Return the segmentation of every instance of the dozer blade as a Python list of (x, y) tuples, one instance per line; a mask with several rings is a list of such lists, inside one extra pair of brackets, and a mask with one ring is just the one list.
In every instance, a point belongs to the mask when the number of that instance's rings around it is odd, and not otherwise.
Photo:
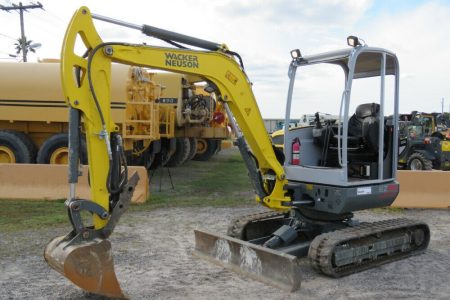
[(299, 288), (301, 283), (301, 272), (297, 257), (244, 241), (223, 235), (219, 235), (199, 230), (195, 230), (195, 247), (194, 254), (209, 261), (254, 279), (281, 289), (292, 292)]
[(93, 240), (74, 243), (70, 238), (70, 233), (69, 236), (63, 236), (53, 239), (46, 247), (44, 253), (45, 259), (50, 266), (81, 288), (89, 292), (109, 297), (125, 299), (114, 271), (111, 243), (107, 240), (98, 238)]

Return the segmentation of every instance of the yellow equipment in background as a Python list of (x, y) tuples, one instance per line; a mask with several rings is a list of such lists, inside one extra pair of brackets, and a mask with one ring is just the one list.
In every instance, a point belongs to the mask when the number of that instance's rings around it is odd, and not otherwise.
[[(129, 161), (134, 165), (143, 165), (149, 167), (160, 153), (164, 153), (168, 161), (172, 153), (192, 158), (196, 155), (197, 139), (201, 139), (200, 150), (205, 152), (204, 145), (210, 143), (213, 154), (217, 149), (218, 141), (229, 138), (229, 133), (226, 119), (215, 117), (225, 115), (223, 108), (209, 94), (202, 91), (198, 77), (171, 73), (155, 73), (139, 67), (131, 67), (113, 63), (111, 79), (111, 113), (124, 140), (124, 145)], [(67, 164), (68, 156), (68, 124), (67, 105), (64, 99), (60, 81), (60, 63), (54, 60), (45, 60), (38, 63), (0, 63), (0, 88), (2, 92), (0, 99), (0, 163), (18, 163)], [(172, 141), (187, 141), (187, 147), (177, 147)], [(202, 161), (211, 158), (200, 154), (196, 157)], [(170, 166), (176, 166), (184, 161), (172, 161)], [(83, 156), (85, 153), (85, 144), (83, 140)], [(86, 159), (82, 157), (84, 164)]]

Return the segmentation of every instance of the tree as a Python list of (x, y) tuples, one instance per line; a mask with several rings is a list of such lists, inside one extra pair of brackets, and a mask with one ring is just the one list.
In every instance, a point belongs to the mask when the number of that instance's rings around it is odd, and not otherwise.
[(25, 48), (25, 55), (28, 51), (32, 51), (30, 52), (35, 53), (35, 48), (33, 47), (32, 46), (33, 41), (31, 40), (27, 40), (25, 36), (24, 39), (20, 38), (16, 41), (18, 42), (13, 45), (17, 46), (15, 47), (16, 51), (16, 54), (20, 54), (24, 49), (22, 49), (23, 45)]

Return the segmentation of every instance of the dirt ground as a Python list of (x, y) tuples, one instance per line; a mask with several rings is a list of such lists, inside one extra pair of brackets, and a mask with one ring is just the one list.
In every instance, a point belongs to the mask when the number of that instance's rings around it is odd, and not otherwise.
[[(132, 299), (327, 299), (331, 298), (338, 299), (450, 299), (450, 211), (426, 210), (414, 210), (392, 211), (380, 210), (357, 213), (357, 219), (368, 221), (390, 218), (403, 217), (427, 221), (431, 228), (432, 236), (430, 246), (425, 254), (389, 264), (367, 271), (339, 279), (332, 279), (315, 273), (308, 265), (306, 260), (302, 259), (303, 279), (301, 289), (293, 293), (287, 293), (244, 277), (194, 257), (191, 253), (194, 246), (193, 228), (201, 228), (224, 233), (230, 217), (253, 212), (255, 207), (237, 208), (173, 208), (125, 214), (111, 239), (112, 243), (117, 276), (126, 294)], [(45, 244), (52, 237), (66, 233), (69, 229), (61, 227), (43, 230), (14, 233), (0, 233), (0, 299), (99, 299), (96, 296), (83, 292), (47, 266), (42, 256)]]

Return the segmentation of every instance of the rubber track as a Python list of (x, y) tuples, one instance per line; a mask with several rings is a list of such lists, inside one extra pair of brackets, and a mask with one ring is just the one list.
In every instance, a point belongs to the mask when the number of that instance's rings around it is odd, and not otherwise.
[[(430, 237), (428, 226), (425, 223), (401, 218), (369, 223), (361, 223), (360, 225), (339, 230), (319, 235), (311, 243), (308, 255), (311, 266), (315, 269), (331, 277), (339, 277), (362, 271), (368, 269), (387, 263), (422, 253), (427, 249)], [(332, 258), (335, 247), (344, 242), (354, 239), (359, 239), (370, 236), (376, 235), (380, 236), (383, 232), (395, 230), (403, 230), (409, 228), (416, 228), (419, 227), (425, 228), (425, 235), (423, 244), (416, 247), (411, 247), (410, 252), (405, 252), (395, 253), (389, 256), (383, 256), (383, 259), (371, 260), (355, 265), (350, 265), (337, 268), (333, 267), (332, 262)]]
[(246, 226), (251, 223), (263, 221), (269, 219), (284, 217), (286, 213), (285, 212), (269, 211), (264, 212), (255, 213), (243, 216), (233, 219), (228, 227), (227, 234), (229, 236), (240, 239), (243, 239), (243, 233)]

